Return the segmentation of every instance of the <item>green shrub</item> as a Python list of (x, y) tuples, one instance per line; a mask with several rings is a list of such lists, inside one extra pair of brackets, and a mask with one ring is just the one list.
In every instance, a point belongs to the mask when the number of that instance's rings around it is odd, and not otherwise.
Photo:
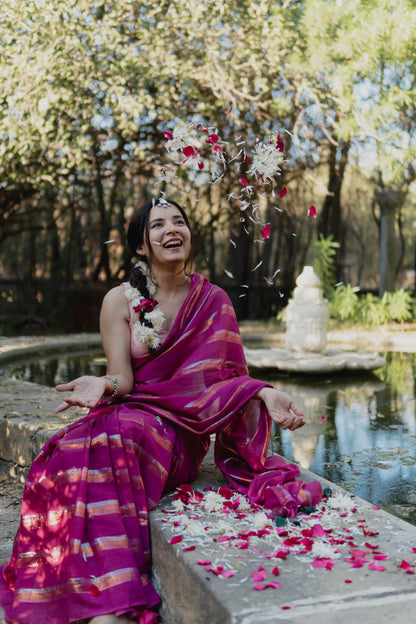
[(325, 239), (321, 234), (319, 240), (311, 242), (315, 257), (313, 265), (314, 270), (318, 277), (320, 278), (324, 296), (329, 300), (331, 299), (334, 293), (334, 288), (336, 269), (335, 263), (337, 250), (340, 245), (333, 240), (333, 235), (331, 234)]
[(359, 298), (357, 294), (360, 290), (359, 287), (353, 287), (349, 284), (345, 285), (341, 284), (334, 289), (333, 295), (330, 299), (328, 305), (330, 317), (342, 321), (356, 321), (359, 307)]
[(411, 294), (403, 289), (399, 289), (393, 292), (385, 292), (382, 298), (382, 301), (386, 309), (386, 315), (389, 321), (395, 321), (403, 323), (405, 321), (410, 321), (413, 317), (413, 313), (412, 309), (413, 305), (413, 300)]

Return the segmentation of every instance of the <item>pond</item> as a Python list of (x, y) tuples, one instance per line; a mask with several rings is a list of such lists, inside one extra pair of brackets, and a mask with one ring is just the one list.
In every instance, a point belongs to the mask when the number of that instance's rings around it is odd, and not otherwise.
[[(272, 442), (272, 450), (355, 494), (416, 525), (416, 353), (380, 353), (387, 359), (386, 365), (373, 373), (338, 374), (317, 376), (289, 376), (276, 373), (267, 375), (261, 371), (252, 371), (253, 376), (267, 381), (290, 394), (305, 413), (307, 424), (293, 433), (275, 429)], [(11, 364), (3, 369), (3, 375), (52, 386), (83, 374), (105, 374), (105, 361), (99, 352), (86, 352), (81, 354), (62, 355)]]

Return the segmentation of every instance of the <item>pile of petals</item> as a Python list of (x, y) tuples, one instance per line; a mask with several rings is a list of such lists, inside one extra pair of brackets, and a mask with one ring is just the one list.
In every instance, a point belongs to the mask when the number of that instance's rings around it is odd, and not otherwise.
[[(294, 519), (272, 518), (259, 506), (250, 504), (247, 498), (226, 485), (216, 490), (209, 489), (202, 492), (195, 490), (189, 485), (182, 485), (166, 500), (170, 502), (158, 513), (172, 536), (168, 540), (186, 553), (197, 549), (202, 556), (197, 562), (208, 573), (217, 577), (230, 578), (245, 571), (247, 579), (251, 579), (253, 589), (259, 591), (269, 588), (279, 589), (280, 583), (275, 580), (284, 570), (284, 561), (292, 556), (313, 568), (333, 569), (335, 565), (343, 565), (349, 568), (364, 568), (381, 573), (386, 570), (385, 564), (389, 556), (378, 545), (378, 531), (371, 527), (363, 516), (368, 508), (360, 508), (354, 498), (342, 492), (328, 494), (318, 507), (300, 512)], [(406, 558), (395, 561), (396, 568), (408, 574), (414, 574), (416, 567), (415, 555), (416, 549), (409, 546)], [(239, 561), (238, 570), (234, 569), (236, 557)], [(263, 566), (258, 563), (259, 557), (265, 560)], [(345, 582), (350, 583), (352, 579), (346, 578)]]

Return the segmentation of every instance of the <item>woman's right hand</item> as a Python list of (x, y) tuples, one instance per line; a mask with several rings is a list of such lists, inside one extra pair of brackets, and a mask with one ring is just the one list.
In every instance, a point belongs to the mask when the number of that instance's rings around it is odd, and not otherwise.
[(55, 388), (58, 392), (71, 392), (71, 394), (64, 398), (62, 403), (54, 410), (55, 414), (62, 412), (72, 406), (85, 407), (91, 409), (97, 404), (106, 391), (108, 382), (104, 377), (90, 376), (86, 375), (75, 379), (67, 383), (57, 385)]

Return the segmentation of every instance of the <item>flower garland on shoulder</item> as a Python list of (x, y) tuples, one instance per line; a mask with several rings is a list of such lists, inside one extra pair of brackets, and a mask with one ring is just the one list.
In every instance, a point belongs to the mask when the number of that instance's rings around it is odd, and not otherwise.
[(131, 284), (126, 285), (125, 290), (125, 296), (136, 313), (139, 314), (139, 318), (134, 324), (133, 333), (138, 340), (142, 342), (148, 347), (150, 351), (156, 349), (160, 346), (161, 342), (159, 334), (165, 321), (165, 317), (157, 302), (153, 297), (156, 291), (156, 285), (147, 264), (139, 260), (135, 265), (146, 278), (146, 286), (150, 297), (144, 297), (138, 289)]

